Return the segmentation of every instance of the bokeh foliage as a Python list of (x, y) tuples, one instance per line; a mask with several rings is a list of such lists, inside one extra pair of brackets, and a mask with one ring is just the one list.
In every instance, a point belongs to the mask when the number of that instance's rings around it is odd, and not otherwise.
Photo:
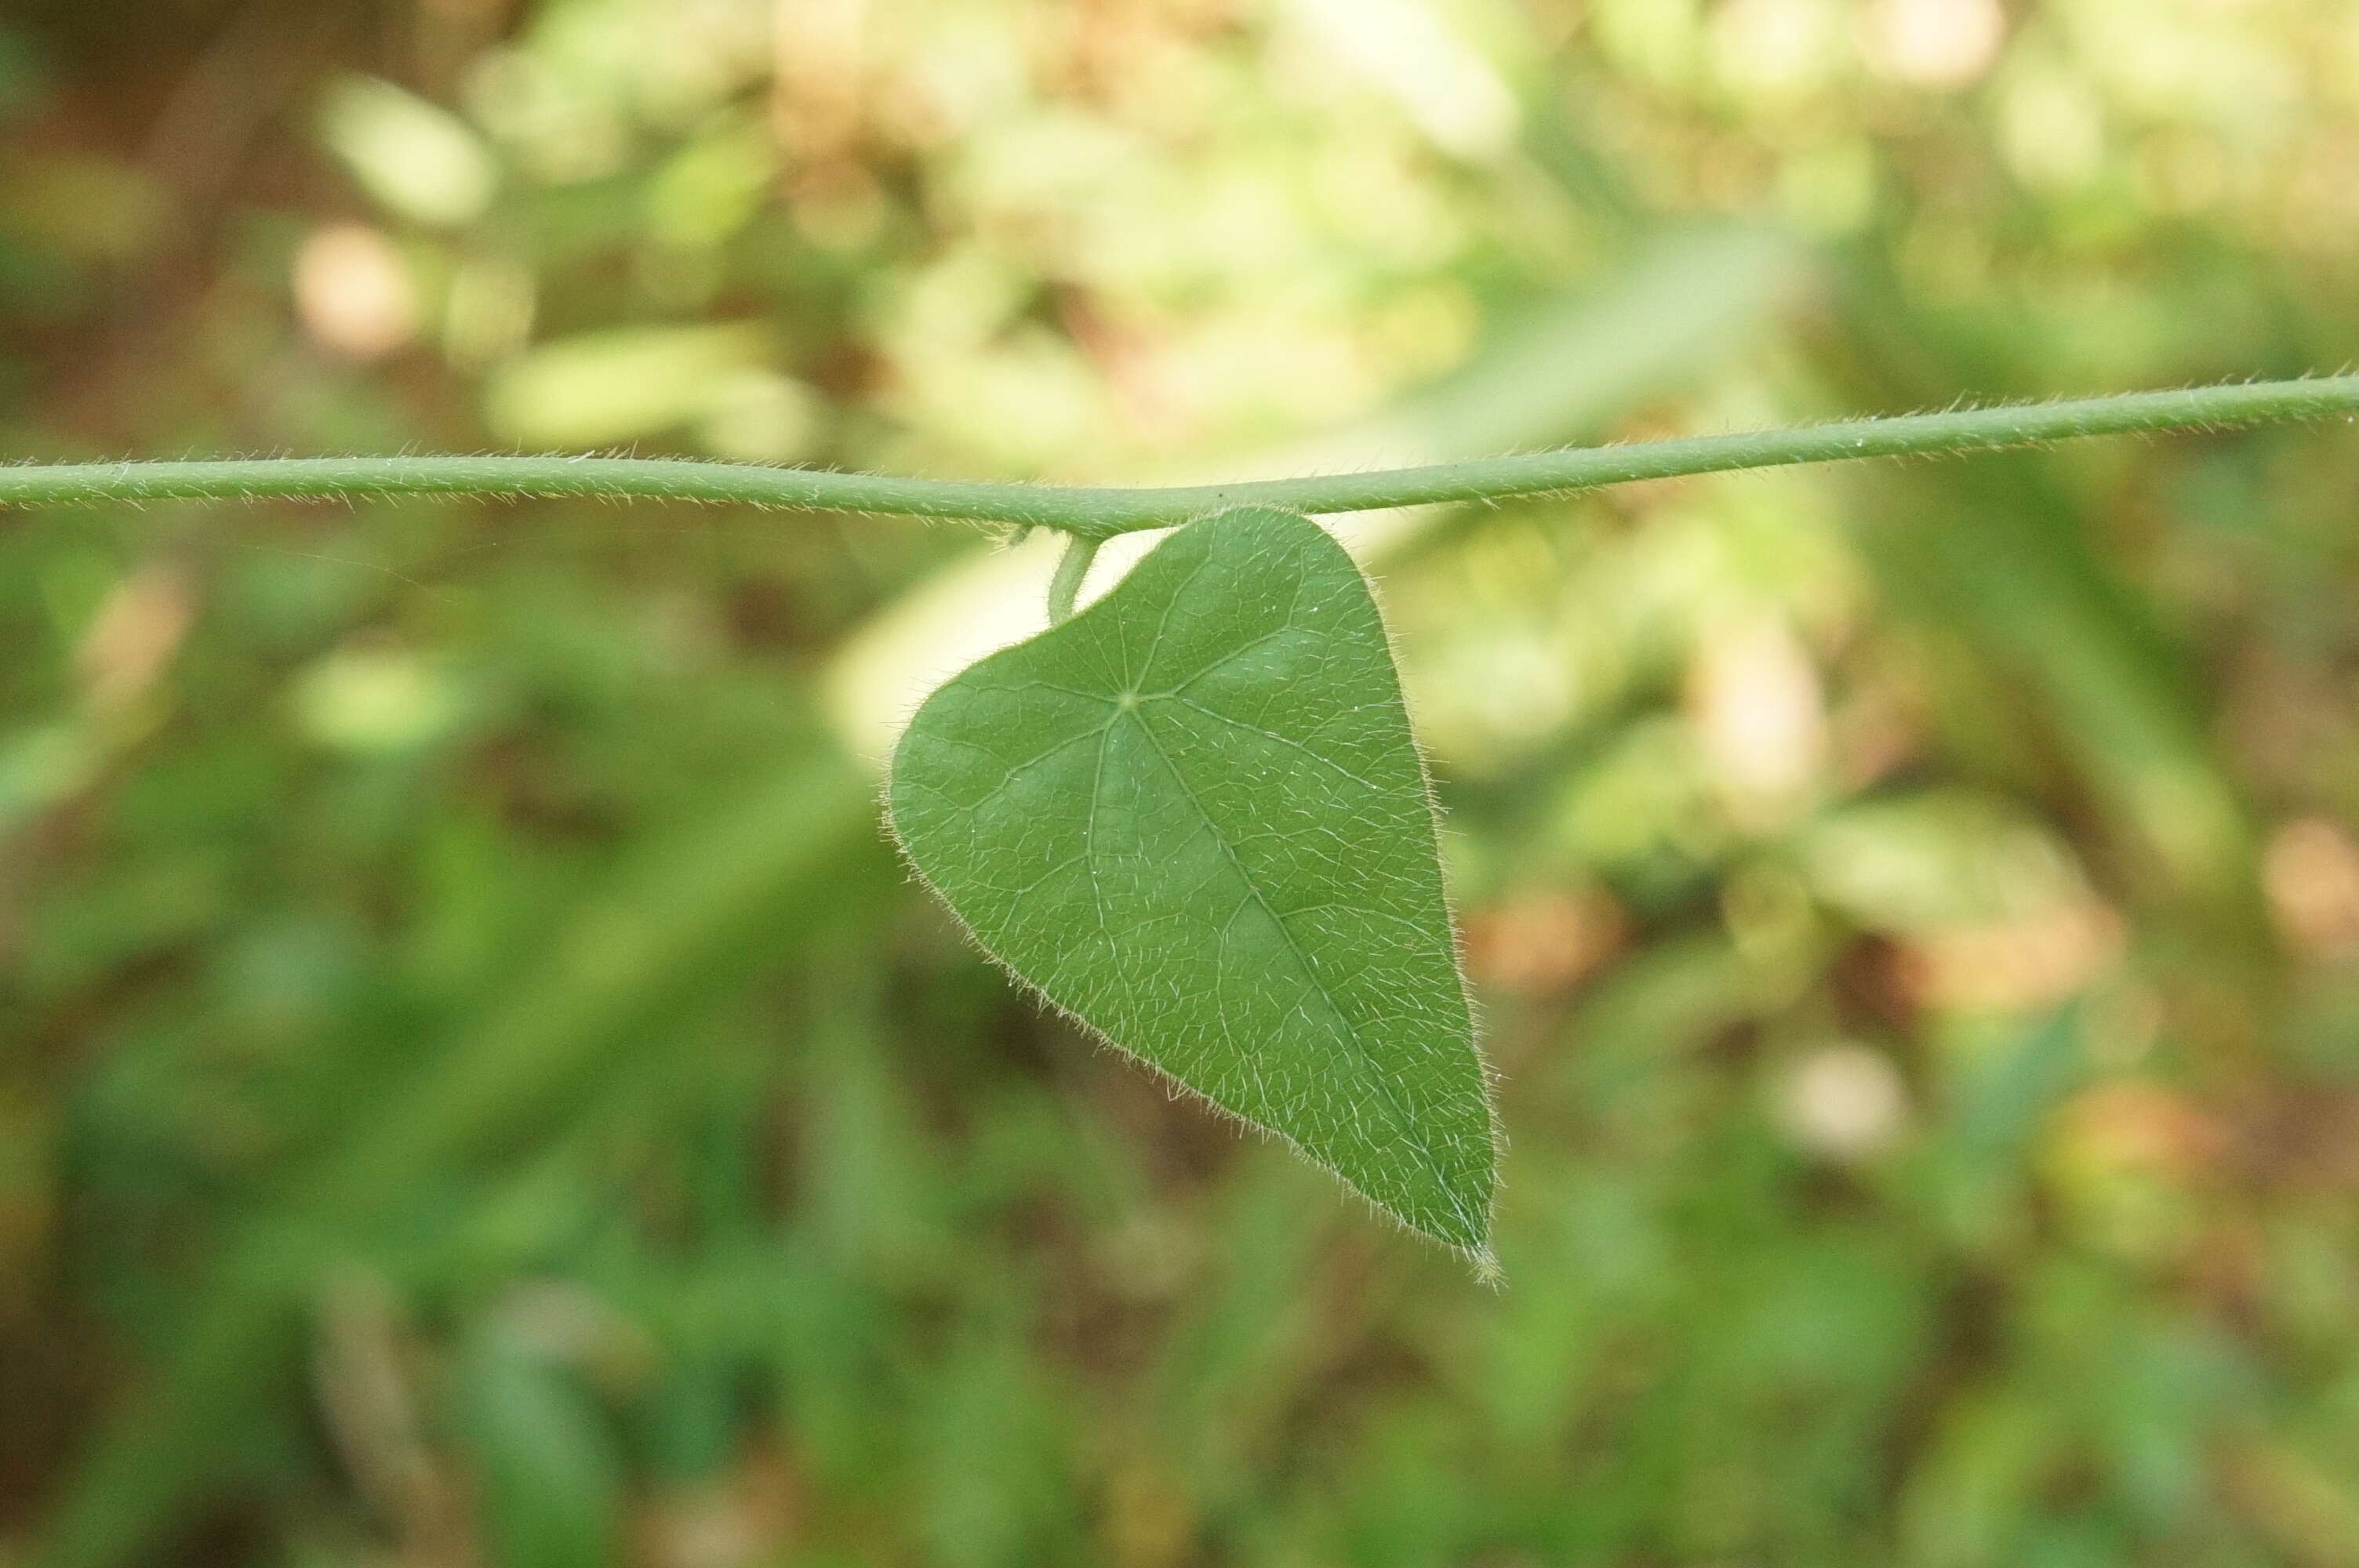
[[(1508, 1132), (1498, 1294), (1038, 1014), (906, 881), (875, 828), (874, 733), (919, 695), (861, 672), (919, 668), (985, 541), (917, 523), (538, 503), (56, 510), (0, 527), (0, 1561), (507, 1564), (1034, 1563), (2316, 1565), (2359, 1557), (2359, 690), (2351, 515), (2359, 444), (2344, 427), (1726, 480), (1400, 520), (1367, 532), (1451, 827), (1448, 849)], [(19, 0), (0, 16), (0, 453), (11, 458), (609, 446), (955, 475), (1116, 481), (1472, 454), (1526, 445), (2339, 366), (2359, 331), (2359, 20), (2337, 0)]]

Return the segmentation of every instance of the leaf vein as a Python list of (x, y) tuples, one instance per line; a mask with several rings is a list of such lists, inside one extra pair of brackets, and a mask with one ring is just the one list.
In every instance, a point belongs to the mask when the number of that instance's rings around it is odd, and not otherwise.
[[(1348, 1014), (1336, 1001), (1282, 914), (1278, 913), (1219, 827), (1218, 820), (1206, 807), (1193, 787), (1160, 743), (1142, 713), (1137, 714), (1141, 733), (1212, 836), (1246, 890), (1277, 928), (1306, 980), (1341, 1026), (1348, 1048), (1395, 1117), (1396, 1139), (1417, 1124), (1400, 1100), (1390, 1079), (1380, 1070)], [(1445, 1194), (1450, 1188), (1448, 1175), (1426, 1155), (1430, 1171)]]

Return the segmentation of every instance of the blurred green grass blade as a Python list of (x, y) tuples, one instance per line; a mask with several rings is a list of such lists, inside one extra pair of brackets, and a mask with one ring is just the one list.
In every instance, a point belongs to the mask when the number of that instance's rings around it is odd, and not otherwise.
[(2070, 1089), (2084, 1071), (2084, 1009), (2070, 1005), (2023, 1030), (2012, 1043), (1990, 1048), (1962, 1072), (1948, 1128), (1958, 1155), (1974, 1168), (1987, 1170), (2017, 1162), (2030, 1144), (2039, 1118)]
[(49, 1520), (41, 1563), (48, 1568), (100, 1568), (124, 1560), (220, 1471), (225, 1433), (238, 1433), (284, 1378), (274, 1374), (312, 1272), (328, 1259), (320, 1237), (360, 1238), (416, 1187), (461, 1164), (518, 1153), (562, 1127), (632, 1050), (662, 1044), (685, 1012), (713, 1007), (810, 932), (858, 906), (860, 889), (890, 887), (891, 870), (867, 784), (839, 756), (815, 759), (657, 844), (561, 932), (538, 973), (519, 985), (506, 1005), (418, 1066), (413, 1083), (364, 1121), (352, 1145), (295, 1190), (279, 1214), (260, 1217), (227, 1249), (189, 1314), (189, 1335), (151, 1390), (105, 1424)]
[(863, 1280), (819, 1247), (792, 1235), (772, 1249), (748, 1275), (758, 1283), (767, 1336), (757, 1357), (777, 1387), (774, 1422), (792, 1433), (813, 1475), (831, 1486), (855, 1487), (870, 1483), (884, 1465), (897, 1409), (881, 1405), (879, 1392), (906, 1346), (896, 1336), (896, 1298)]
[(1897, 1504), (1898, 1561), (1908, 1568), (1970, 1568), (2006, 1560), (2027, 1519), (2037, 1510), (2039, 1476), (2061, 1440), (2057, 1411), (2016, 1386), (2004, 1385), (1958, 1395), (1939, 1415), (1926, 1447), (1907, 1476)]
[(1315, 1303), (1319, 1263), (1334, 1228), (1318, 1222), (1333, 1208), (1316, 1174), (1274, 1150), (1243, 1162), (1220, 1195), (1217, 1254), (1205, 1284), (1180, 1298), (1151, 1378), (1151, 1437), (1161, 1456), (1176, 1467), (1201, 1505), (1211, 1509), (1252, 1494), (1256, 1464), (1280, 1441), (1287, 1415), (1316, 1383), (1331, 1358), (1346, 1349)]
[(1610, 1108), (1652, 1090), (1660, 1093), (1680, 1059), (1751, 1014), (1757, 1004), (1742, 956), (1717, 934), (1697, 934), (1655, 942), (1605, 976), (1583, 997), (1562, 1029), (1561, 1039), (1581, 1044), (1542, 1061), (1535, 1069), (1550, 1086), (1593, 1107)]
[(1055, 1383), (1057, 1371), (1024, 1352), (1021, 1334), (1008, 1332), (1018, 1318), (1016, 1287), (1002, 1286), (985, 1305), (925, 1379), (913, 1419), (919, 1482), (913, 1494), (920, 1513), (909, 1525), (931, 1548), (928, 1560), (952, 1568), (1023, 1568), (1044, 1562), (1074, 1561), (1077, 1531), (1061, 1476), (1070, 1470), (1070, 1399)]
[(617, 1057), (659, 1035), (681, 1009), (709, 1005), (735, 989), (748, 973), (786, 955), (785, 945), (844, 910), (861, 889), (888, 885), (889, 866), (875, 827), (875, 803), (864, 780), (838, 758), (829, 755), (651, 849), (614, 891), (571, 922), (540, 971), (381, 1114), (321, 1175), (308, 1200), (327, 1212), (388, 1202), (419, 1173), (538, 1137), (568, 1113)]
[(2151, 619), (2085, 546), (2085, 523), (2037, 471), (2042, 459), (2004, 456), (1945, 472), (1939, 489), (1919, 481), (1916, 514), (1871, 527), (1862, 535), (1866, 555), (1899, 606), (1933, 615), (1971, 638), (1992, 669), (2002, 670), (2048, 710), (2047, 727), (2112, 817), (2118, 838), (2156, 867), (2164, 884), (2246, 923), (2256, 914), (2251, 838), (2245, 811), (2203, 735), (2198, 703)]
[(292, 1339), (299, 1329), (300, 1281), (323, 1261), (284, 1231), (257, 1231), (232, 1244), (188, 1315), (188, 1327), (161, 1374), (105, 1423), (46, 1523), (36, 1562), (45, 1568), (102, 1568), (129, 1559), (223, 1470), (236, 1444), (249, 1439), (257, 1410), (291, 1393), (295, 1379)]
[(2087, 1074), (2085, 1008), (2068, 1004), (2006, 1038), (1984, 1045), (1958, 1068), (1942, 1139), (1933, 1151), (1940, 1196), (1950, 1227), (1970, 1246), (1989, 1246), (2003, 1237), (2028, 1179), (2026, 1162), (2043, 1119)]
[[(1501, 305), (1484, 341), (1466, 363), (1361, 424), (1282, 449), (1251, 473), (1339, 471), (1397, 463), (1439, 462), (1581, 440), (1647, 400), (1692, 385), (1699, 375), (1749, 345), (1810, 274), (1810, 254), (1780, 229), (1755, 223), (1664, 224), (1636, 239), (1593, 282)], [(1380, 564), (1430, 538), (1438, 543), (1486, 514), (1482, 508), (1426, 508), (1401, 514), (1346, 515), (1330, 524), (1361, 557)]]
[(880, 960), (875, 953), (844, 951), (831, 967), (831, 984), (798, 1067), (797, 1095), (806, 1118), (799, 1152), (799, 1223), (821, 1249), (845, 1267), (896, 1277), (949, 1266), (958, 1248), (947, 1217), (940, 1150), (928, 1136), (913, 1084), (887, 1054), (890, 1029), (879, 1004)]
[(573, 1376), (494, 1332), (464, 1359), (456, 1397), (456, 1424), (471, 1463), (483, 1541), (499, 1568), (603, 1568), (618, 1561), (624, 1494), (622, 1462), (604, 1418)]
[[(2218, 956), (2251, 957), (2267, 941), (2248, 814), (2208, 734), (2208, 706), (2186, 655), (2164, 628), (2157, 607), (2099, 553), (2096, 523), (2060, 481), (2062, 453), (1997, 454), (1933, 470), (1899, 470), (1878, 482), (1910, 498), (1907, 514), (1873, 516), (1858, 537), (1895, 608), (1962, 633), (1979, 656), (1973, 680), (1987, 669), (2038, 704), (2049, 736), (2106, 813), (2115, 841), (2145, 865), (2148, 889), (2193, 907)], [(1886, 406), (1917, 406), (1970, 386), (2013, 395), (2022, 377), (2015, 359), (1917, 307), (1883, 265), (1854, 258), (1841, 273), (1843, 341), (1829, 346), (1846, 396)]]
[(1691, 378), (1698, 370), (1740, 349), (1807, 276), (1810, 254), (1783, 231), (1768, 225), (1729, 222), (1664, 225), (1635, 241), (1592, 282), (1502, 306), (1481, 345), (1467, 363), (1403, 398), (1370, 420), (1291, 449), (1264, 466), (1294, 473), (1329, 465), (1446, 461), (1561, 441)]

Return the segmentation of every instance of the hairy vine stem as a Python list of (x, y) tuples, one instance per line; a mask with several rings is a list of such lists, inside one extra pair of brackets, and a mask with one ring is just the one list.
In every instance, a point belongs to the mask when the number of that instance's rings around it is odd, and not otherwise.
[(1258, 504), (1316, 514), (1580, 491), (1627, 481), (1810, 463), (2028, 447), (2072, 438), (2249, 426), (2359, 414), (2359, 373), (2288, 381), (2240, 384), (1840, 422), (1811, 427), (1527, 453), (1386, 470), (1166, 488), (1111, 488), (944, 481), (662, 459), (547, 456), (432, 456), (219, 460), (0, 466), (0, 506), (179, 499), (354, 499), (402, 494), (647, 498), (960, 519), (1054, 529), (1085, 541), (1180, 524), (1237, 505)]

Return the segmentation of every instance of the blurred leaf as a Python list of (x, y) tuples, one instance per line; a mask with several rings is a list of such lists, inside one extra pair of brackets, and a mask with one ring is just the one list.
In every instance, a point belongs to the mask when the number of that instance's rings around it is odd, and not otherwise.
[(2027, 1398), (2021, 1390), (2011, 1388), (1966, 1392), (1941, 1411), (1930, 1444), (1900, 1499), (1900, 1561), (1912, 1568), (1973, 1568), (2006, 1559), (2037, 1506), (2036, 1487), (2059, 1442), (2057, 1412)]
[(448, 227), (466, 222), (484, 212), (496, 192), (499, 175), (489, 153), (471, 129), (445, 110), (383, 80), (352, 75), (331, 86), (321, 106), (321, 137), (373, 197), (394, 212), (424, 223)]
[(1885, 796), (1849, 805), (1821, 816), (1801, 837), (1799, 849), (1817, 895), (1872, 930), (1919, 934), (1950, 925), (2023, 917), (2058, 902), (2088, 896), (2086, 887), (2064, 849), (2029, 816), (1980, 793), (1955, 791)]
[(658, 434), (716, 412), (738, 384), (732, 377), (755, 366), (763, 353), (763, 333), (746, 325), (620, 329), (583, 334), (537, 347), (496, 371), (485, 389), (485, 418), (495, 435), (527, 449), (592, 447)]

